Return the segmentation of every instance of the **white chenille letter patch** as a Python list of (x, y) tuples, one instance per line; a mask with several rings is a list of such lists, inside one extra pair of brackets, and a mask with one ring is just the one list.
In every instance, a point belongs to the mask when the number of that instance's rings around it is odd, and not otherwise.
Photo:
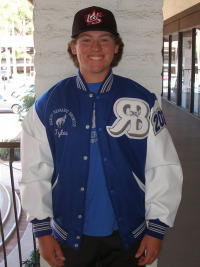
[(119, 98), (115, 103), (113, 109), (115, 114), (117, 118), (113, 124), (112, 126), (107, 126), (107, 131), (111, 136), (115, 137), (119, 137), (125, 134), (126, 134), (128, 138), (135, 139), (143, 139), (148, 135), (150, 122), (149, 121), (149, 115), (150, 113), (148, 105), (145, 101), (139, 99), (133, 98)]

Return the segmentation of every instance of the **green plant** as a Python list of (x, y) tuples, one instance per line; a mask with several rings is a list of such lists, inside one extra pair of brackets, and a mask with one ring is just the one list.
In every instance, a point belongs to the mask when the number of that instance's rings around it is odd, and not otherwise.
[[(15, 53), (16, 59), (24, 59), (24, 53), (23, 49), (19, 48), (16, 48)], [(27, 60), (31, 61), (32, 59), (31, 55), (26, 52), (25, 56)], [(2, 52), (4, 53), (1, 53), (1, 57), (0, 58), (2, 59), (6, 59), (6, 52)], [(11, 53), (10, 55), (10, 59), (13, 59), (13, 55)]]
[[(21, 263), (26, 267), (34, 267), (36, 266), (35, 259), (35, 254), (34, 250), (32, 251), (31, 252), (29, 256), (29, 259), (26, 260)], [(37, 247), (36, 251), (37, 261), (37, 266), (39, 267), (40, 265), (40, 257), (39, 250)]]
[(34, 91), (34, 90), (35, 89), (31, 90), (28, 94), (23, 97), (22, 98), (22, 105), (19, 107), (18, 111), (19, 117), (19, 121), (23, 121), (24, 118), (30, 108), (34, 103), (36, 98)]
[(0, 3), (0, 30), (4, 31), (6, 24), (8, 32), (12, 33), (13, 28), (14, 26), (14, 31), (15, 35), (23, 35), (24, 33), (24, 29), (22, 21), (24, 20), (25, 22), (25, 29), (26, 35), (34, 34), (33, 33), (33, 5), (32, 5), (26, 0), (15, 1), (13, 0), (1, 0)]

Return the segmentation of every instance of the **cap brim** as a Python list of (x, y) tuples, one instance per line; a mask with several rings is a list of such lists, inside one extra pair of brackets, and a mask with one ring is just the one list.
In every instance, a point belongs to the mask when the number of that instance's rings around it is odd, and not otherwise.
[(76, 37), (80, 34), (84, 32), (91, 31), (103, 31), (108, 32), (114, 35), (119, 35), (119, 33), (117, 32), (110, 31), (107, 29), (105, 29), (101, 28), (103, 29), (95, 28), (91, 28), (93, 29), (88, 29), (80, 30), (80, 31), (76, 33), (71, 36), (72, 38)]

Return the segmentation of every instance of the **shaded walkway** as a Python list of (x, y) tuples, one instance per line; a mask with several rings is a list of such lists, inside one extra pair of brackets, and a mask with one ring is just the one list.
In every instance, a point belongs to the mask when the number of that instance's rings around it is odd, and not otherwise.
[(169, 131), (176, 147), (182, 165), (184, 178), (183, 189), (183, 195), (182, 200), (176, 219), (174, 228), (167, 230), (165, 240), (163, 244), (163, 250), (161, 253), (158, 263), (158, 267), (181, 267), (200, 266), (200, 247), (199, 243), (200, 233), (200, 226), (199, 228), (200, 220), (200, 120), (178, 107), (165, 100), (162, 100), (163, 108)]

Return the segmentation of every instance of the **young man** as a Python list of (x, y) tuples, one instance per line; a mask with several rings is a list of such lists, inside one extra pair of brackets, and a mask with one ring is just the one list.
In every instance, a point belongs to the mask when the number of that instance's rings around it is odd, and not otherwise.
[(22, 144), (22, 160), (23, 174), (20, 183), (21, 188), (22, 204), (28, 215), (28, 220), (32, 222), (35, 235), (38, 239), (40, 252), (50, 265), (72, 267), (76, 266), (87, 267), (99, 266), (106, 267), (120, 267), (142, 266), (152, 263), (158, 256), (166, 227), (172, 226), (174, 221), (181, 197), (182, 173), (180, 164), (173, 144), (166, 127), (166, 123), (162, 112), (154, 95), (133, 81), (113, 74), (111, 68), (117, 65), (121, 58), (123, 50), (123, 43), (118, 33), (115, 18), (109, 10), (94, 6), (79, 11), (75, 16), (72, 29), (72, 38), (68, 50), (75, 64), (79, 69), (78, 75), (61, 81), (43, 95), (30, 110), (23, 123)]

